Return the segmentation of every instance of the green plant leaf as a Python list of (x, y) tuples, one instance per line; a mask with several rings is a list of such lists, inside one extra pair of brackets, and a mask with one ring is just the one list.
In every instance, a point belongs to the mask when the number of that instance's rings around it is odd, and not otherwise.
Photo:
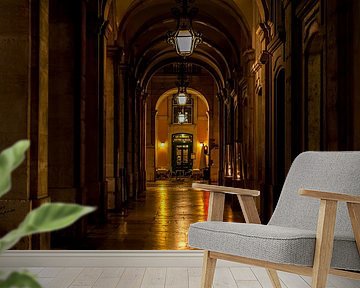
[(25, 153), (31, 143), (27, 140), (20, 140), (10, 147), (6, 149), (0, 153), (0, 197), (7, 193), (11, 187), (11, 172), (21, 164), (25, 157)]
[(48, 232), (64, 228), (72, 224), (81, 217), (95, 210), (95, 207), (84, 206), (76, 204), (54, 203), (47, 203), (42, 205), (38, 208), (30, 212), (16, 230), (13, 230), (0, 239), (0, 251), (2, 251), (10, 248), (18, 242), (22, 237), (36, 233)]
[(41, 286), (35, 279), (32, 275), (26, 272), (13, 272), (4, 280), (0, 280), (0, 288), (41, 288)]

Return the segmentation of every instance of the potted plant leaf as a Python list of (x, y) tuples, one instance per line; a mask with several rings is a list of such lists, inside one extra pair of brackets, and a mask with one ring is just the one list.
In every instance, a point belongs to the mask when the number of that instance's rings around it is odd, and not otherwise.
[[(76, 204), (54, 203), (47, 203), (42, 205), (38, 208), (31, 211), (20, 224), (16, 229), (9, 232), (0, 239), (0, 253), (12, 247), (23, 237), (38, 233), (48, 232), (64, 228), (72, 224), (81, 217), (95, 210), (95, 207), (84, 206)], [(30, 144), (28, 140), (22, 140), (17, 142), (11, 147), (6, 149), (0, 153), (0, 197), (6, 194), (11, 188), (11, 172), (15, 169), (22, 163), (25, 157), (25, 153), (29, 147)], [(0, 288), (18, 287), (41, 288), (41, 286), (31, 274), (26, 272), (17, 272), (13, 271), (6, 279), (0, 279)]]

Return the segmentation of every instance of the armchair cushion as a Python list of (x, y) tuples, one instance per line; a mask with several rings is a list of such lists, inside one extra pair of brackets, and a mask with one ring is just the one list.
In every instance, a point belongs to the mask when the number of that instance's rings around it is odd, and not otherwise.
[[(203, 249), (222, 253), (278, 263), (308, 266), (312, 266), (314, 254), (316, 233), (315, 231), (271, 225), (221, 222), (217, 221), (210, 221), (208, 222), (200, 222), (190, 225), (189, 234), (189, 245), (194, 248)], [(335, 235), (334, 248), (331, 267), (349, 270), (360, 271), (360, 259), (356, 244), (353, 238), (339, 235)]]

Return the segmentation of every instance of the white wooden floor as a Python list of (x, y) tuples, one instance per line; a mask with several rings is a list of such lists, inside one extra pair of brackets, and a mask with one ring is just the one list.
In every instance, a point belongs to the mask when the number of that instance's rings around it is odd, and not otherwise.
[[(109, 267), (44, 267), (29, 267), (25, 269), (36, 276), (39, 282), (45, 288), (141, 288), (158, 288), (162, 287), (171, 288), (199, 288), (200, 284), (201, 268), (193, 267), (189, 268), (179, 267), (157, 267), (121, 267), (117, 268)], [(219, 288), (272, 288), (264, 269), (253, 267), (217, 267), (214, 283), (214, 287)], [(280, 272), (279, 274), (284, 288), (309, 288), (311, 279), (307, 277)], [(329, 282), (327, 287), (336, 288), (351, 288), (360, 287), (360, 282), (337, 277), (330, 276)], [(6, 273), (15, 270), (21, 271), (20, 267), (14, 268), (2, 268), (1, 270)]]
[[(142, 266), (141, 255), (134, 254), (134, 260), (137, 256), (137, 261), (130, 260), (129, 252), (125, 258), (111, 256), (107, 262), (105, 257), (95, 261), (91, 254), (78, 252), (74, 258), (67, 252), (68, 262), (64, 262), (67, 258), (60, 256), (61, 251), (57, 253), (58, 261), (50, 255), (36, 257), (36, 253), (23, 257), (17, 254), (13, 257), (8, 253), (0, 257), (0, 271), (7, 273), (12, 271), (25, 269), (35, 275), (44, 288), (136, 288), (155, 288), (159, 287), (174, 288), (191, 288), (200, 287), (201, 269), (201, 254), (197, 251), (185, 258), (183, 254), (167, 255), (166, 257), (159, 252), (145, 255)], [(266, 273), (264, 269), (222, 261), (217, 268), (213, 287), (220, 288), (272, 288)], [(311, 278), (292, 274), (279, 272), (283, 288), (310, 288)], [(360, 281), (356, 281), (338, 277), (330, 276), (327, 287), (336, 288), (360, 288)], [(129, 261), (124, 261), (127, 256)], [(189, 262), (187, 258), (193, 258)], [(43, 266), (39, 266), (42, 260)]]

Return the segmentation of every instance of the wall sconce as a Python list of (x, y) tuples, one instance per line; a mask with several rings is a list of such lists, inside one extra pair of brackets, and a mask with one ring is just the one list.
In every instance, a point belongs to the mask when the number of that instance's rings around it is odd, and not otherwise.
[(208, 145), (204, 144), (203, 148), (204, 146), (204, 154), (207, 155), (209, 154), (209, 149)]
[(163, 148), (165, 147), (165, 142), (160, 142), (160, 147)]

